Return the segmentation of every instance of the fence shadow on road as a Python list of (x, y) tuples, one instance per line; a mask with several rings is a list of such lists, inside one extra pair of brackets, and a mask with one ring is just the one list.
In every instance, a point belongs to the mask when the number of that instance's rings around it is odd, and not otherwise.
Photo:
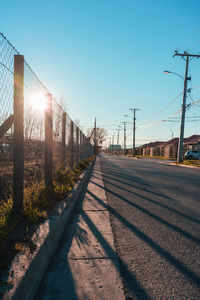
[[(163, 194), (159, 193), (149, 190), (143, 186), (147, 186), (147, 184), (143, 182), (145, 181), (140, 181), (141, 186), (136, 185), (134, 184), (133, 186), (133, 180), (135, 183), (135, 177), (131, 176), (125, 179), (128, 181), (130, 181), (130, 183), (115, 178), (111, 176), (118, 176), (117, 177), (123, 178), (123, 177), (122, 173), (110, 172), (106, 172), (111, 174), (109, 175), (112, 175), (110, 176), (104, 174), (103, 176), (103, 180), (104, 182), (112, 185), (119, 189), (123, 190), (129, 193), (142, 198), (144, 200), (152, 203), (178, 215), (198, 224), (200, 224), (200, 220), (198, 220), (198, 219), (185, 214), (167, 205), (157, 201), (153, 199), (140, 194), (134, 191), (134, 192), (130, 190), (130, 188), (136, 188), (137, 190), (141, 190), (142, 192), (146, 192), (151, 194), (155, 196), (161, 197), (164, 199), (173, 201), (176, 200)], [(127, 189), (118, 185), (117, 182), (121, 183), (128, 186), (129, 188)], [(97, 172), (95, 176), (94, 174), (93, 177), (99, 178)], [(116, 180), (116, 184), (112, 182)], [(107, 180), (111, 180), (111, 182), (109, 181)]]
[[(176, 258), (174, 257), (167, 251), (163, 248), (157, 244), (149, 237), (138, 228), (125, 219), (125, 218), (114, 209), (108, 205), (109, 210), (112, 215), (119, 220), (122, 224), (126, 226), (135, 234), (154, 250), (156, 252), (160, 255), (172, 265), (198, 287), (200, 284), (200, 277), (198, 276), (183, 263)], [(130, 279), (129, 276), (125, 276), (124, 280), (125, 279), (129, 281), (130, 280), (130, 290), (132, 291), (134, 296), (138, 296), (135, 293), (135, 288), (134, 283)], [(103, 207), (105, 204), (97, 197), (93, 194), (94, 199), (100, 203), (101, 203)], [(124, 274), (128, 274), (126, 269), (126, 271), (125, 272), (123, 264), (121, 266)], [(130, 273), (129, 269), (128, 272)], [(122, 261), (119, 262), (122, 263)]]
[[(107, 188), (105, 188), (106, 192), (108, 192), (113, 195), (119, 198), (130, 205), (139, 210), (143, 213), (149, 216), (159, 222), (179, 233), (185, 237), (199, 244), (200, 244), (200, 239), (197, 238), (191, 234), (184, 230), (183, 230), (176, 226), (163, 219), (149, 211), (141, 206), (134, 203), (118, 194)], [(141, 195), (129, 191), (125, 189), (125, 191), (129, 192), (130, 193), (141, 197)], [(142, 196), (142, 199), (148, 200), (148, 201), (152, 199)], [(99, 185), (97, 186), (103, 188), (103, 186), (101, 186), (92, 181), (90, 181), (94, 184)], [(117, 185), (114, 185), (112, 182), (112, 186), (113, 185), (119, 188)], [(120, 187), (120, 189), (124, 189)], [(105, 180), (104, 182), (106, 182)]]

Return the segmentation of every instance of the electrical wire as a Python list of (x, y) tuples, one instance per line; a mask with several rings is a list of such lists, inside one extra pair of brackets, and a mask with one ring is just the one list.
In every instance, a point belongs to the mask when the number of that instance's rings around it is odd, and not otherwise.
[(154, 115), (151, 117), (150, 118), (149, 120), (148, 118), (149, 121), (153, 119), (155, 119), (155, 117), (159, 115), (161, 113), (166, 109), (180, 97), (183, 93), (182, 91), (180, 94), (179, 94), (169, 103), (162, 109)]

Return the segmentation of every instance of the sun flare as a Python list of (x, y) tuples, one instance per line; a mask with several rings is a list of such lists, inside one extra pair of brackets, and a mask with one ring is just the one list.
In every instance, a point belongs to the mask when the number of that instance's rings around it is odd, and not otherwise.
[(40, 94), (33, 94), (35, 95), (31, 95), (30, 100), (31, 107), (35, 110), (39, 112), (44, 112), (46, 107), (46, 99), (44, 95)]

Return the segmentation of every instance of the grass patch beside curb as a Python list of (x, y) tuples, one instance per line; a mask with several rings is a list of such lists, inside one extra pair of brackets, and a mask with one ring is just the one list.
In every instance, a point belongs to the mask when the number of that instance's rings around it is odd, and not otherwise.
[(200, 161), (196, 160), (185, 160), (181, 163), (176, 163), (177, 165), (181, 164), (180, 165), (192, 166), (196, 167), (200, 167)]
[(13, 201), (11, 198), (5, 202), (0, 202), (0, 277), (0, 288), (4, 282), (6, 285), (5, 275), (5, 271), (16, 252), (23, 251), (26, 247), (31, 251), (34, 245), (31, 244), (31, 236), (41, 222), (48, 218), (48, 212), (52, 210), (58, 202), (71, 197), (70, 196), (75, 183), (80, 177), (80, 176), (88, 167), (91, 164), (95, 157), (93, 156), (80, 162), (78, 166), (72, 170), (69, 168), (61, 168), (56, 172), (52, 187), (46, 188), (43, 182), (34, 185), (24, 190), (23, 210), (21, 214), (13, 218), (13, 211), (12, 213)]

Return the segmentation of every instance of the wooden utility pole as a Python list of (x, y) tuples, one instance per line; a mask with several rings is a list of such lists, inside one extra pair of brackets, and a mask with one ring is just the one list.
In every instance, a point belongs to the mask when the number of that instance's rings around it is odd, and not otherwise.
[(117, 137), (117, 146), (119, 146), (119, 133), (120, 129), (117, 129), (118, 132)]
[(136, 111), (137, 111), (141, 110), (139, 109), (133, 108), (135, 109), (130, 108), (129, 110), (133, 111), (133, 149), (132, 150), (134, 158), (135, 156), (135, 137), (136, 123)]
[(129, 122), (124, 122), (126, 121), (122, 122), (124, 125), (124, 154), (126, 157), (126, 123), (127, 123)]
[(174, 56), (180, 56), (184, 58), (186, 57), (186, 64), (185, 71), (184, 86), (183, 95), (182, 110), (181, 121), (180, 130), (180, 134), (178, 146), (178, 150), (177, 161), (178, 163), (183, 161), (183, 150), (184, 132), (185, 116), (186, 106), (187, 88), (187, 81), (192, 79), (190, 78), (192, 77), (188, 77), (188, 71), (189, 59), (190, 57), (195, 58), (199, 58), (200, 56), (200, 55), (189, 54), (188, 52), (185, 52), (181, 54), (176, 51), (175, 52)]

